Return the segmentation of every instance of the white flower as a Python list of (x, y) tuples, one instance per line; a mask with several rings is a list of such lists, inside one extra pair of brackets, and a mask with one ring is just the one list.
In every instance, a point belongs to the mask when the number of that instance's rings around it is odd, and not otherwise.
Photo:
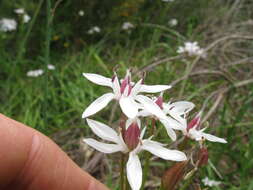
[(202, 182), (203, 182), (205, 186), (214, 187), (214, 186), (218, 186), (222, 183), (219, 181), (211, 180), (207, 177), (206, 176), (203, 180), (202, 178)]
[[(144, 107), (143, 110), (138, 113), (137, 116), (141, 116), (144, 117), (153, 115), (156, 118), (163, 124), (166, 129), (167, 133), (174, 142), (176, 139), (176, 134), (173, 129), (177, 130), (181, 130), (184, 122), (184, 118), (182, 118), (182, 115), (184, 115), (189, 111), (194, 108), (194, 104), (190, 102), (185, 101), (181, 101), (170, 104), (171, 103), (165, 103), (164, 104), (162, 95), (160, 95), (160, 96), (152, 100), (146, 97), (145, 96), (145, 101), (150, 102), (152, 101), (156, 104), (144, 104), (144, 100), (139, 100), (143, 103)], [(151, 105), (149, 107), (145, 106), (147, 105)]]
[(101, 29), (97, 26), (92, 27), (91, 29), (89, 29), (87, 33), (89, 34), (100, 33), (101, 31)]
[(178, 20), (174, 18), (172, 19), (167, 23), (172, 27), (173, 27), (177, 25), (178, 24)]
[(51, 64), (48, 64), (47, 67), (49, 70), (55, 70), (55, 66)]
[(200, 112), (189, 122), (188, 126), (186, 121), (185, 119), (185, 124), (183, 126), (182, 131), (184, 135), (188, 137), (197, 141), (200, 141), (205, 139), (212, 142), (227, 143), (227, 141), (225, 139), (217, 137), (216, 136), (205, 133), (204, 134), (204, 130), (207, 128), (199, 129), (199, 128), (201, 117), (201, 112)]
[(36, 70), (28, 71), (27, 74), (28, 77), (36, 77), (40, 76), (45, 72), (41, 69)]
[(178, 53), (180, 54), (185, 53), (189, 55), (190, 56), (199, 56), (206, 57), (206, 55), (204, 49), (200, 48), (198, 44), (198, 42), (186, 42), (185, 41), (184, 46), (179, 46), (177, 52)]
[(78, 15), (82, 17), (83, 15), (84, 17), (84, 11), (83, 10), (79, 10)]
[(24, 8), (17, 8), (19, 9), (15, 9), (14, 12), (17, 14), (24, 14), (25, 13)]
[(13, 19), (4, 18), (0, 20), (0, 31), (1, 31), (5, 32), (12, 31), (16, 30), (17, 26), (17, 22)]
[(98, 98), (86, 108), (82, 115), (83, 119), (84, 118), (88, 117), (96, 113), (105, 107), (112, 99), (116, 99), (119, 103), (122, 110), (125, 115), (130, 118), (134, 118), (137, 114), (140, 107), (142, 107), (136, 100), (140, 102), (145, 104), (145, 106), (152, 106), (153, 102), (147, 101), (144, 95), (137, 95), (142, 92), (151, 93), (155, 93), (163, 91), (168, 89), (172, 86), (164, 85), (146, 85), (142, 84), (142, 79), (137, 82), (136, 84), (131, 81), (131, 75), (128, 70), (125, 78), (120, 83), (116, 74), (111, 79), (97, 74), (87, 73), (83, 73), (83, 76), (92, 82), (102, 86), (106, 86), (112, 88), (113, 93), (107, 93)]
[(134, 28), (134, 25), (132, 23), (128, 22), (124, 22), (122, 25), (122, 30), (128, 30)]
[[(117, 134), (113, 129), (106, 125), (102, 123), (89, 119), (87, 119), (88, 124), (92, 131), (99, 137), (104, 140), (108, 141), (113, 142), (113, 144), (103, 143), (91, 138), (85, 139), (83, 141), (97, 150), (104, 153), (108, 153), (121, 152), (125, 153), (129, 152), (129, 158), (127, 162), (126, 168), (127, 174), (127, 178), (130, 185), (133, 190), (139, 190), (141, 186), (142, 182), (142, 170), (141, 163), (137, 154), (143, 150), (148, 151), (153, 154), (163, 159), (168, 160), (179, 161), (183, 161), (187, 159), (186, 155), (182, 152), (177, 150), (171, 150), (164, 147), (165, 145), (150, 139), (151, 138), (142, 140), (145, 132), (145, 127), (142, 131), (140, 135), (137, 137), (139, 141), (137, 145), (133, 149), (129, 149), (124, 140), (121, 133)], [(136, 127), (136, 124), (128, 127)]]
[(31, 18), (28, 14), (24, 14), (23, 17), (23, 21), (24, 23), (28, 23), (29, 22)]

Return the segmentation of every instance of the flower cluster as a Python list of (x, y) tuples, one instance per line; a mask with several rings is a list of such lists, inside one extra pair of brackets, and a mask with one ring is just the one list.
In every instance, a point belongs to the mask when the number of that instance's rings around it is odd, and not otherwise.
[(24, 9), (25, 8), (17, 8), (19, 9), (15, 9), (14, 12), (18, 15), (22, 16), (22, 19), (24, 23), (28, 23), (29, 22), (31, 18), (26, 12)]
[(122, 30), (130, 30), (134, 28), (135, 27), (132, 23), (128, 22), (124, 22), (122, 25)]
[[(0, 31), (4, 32), (8, 32), (15, 31), (17, 28), (18, 24), (16, 20), (14, 19), (6, 18), (2, 18), (0, 21)], [(17, 9), (14, 10), (14, 13), (18, 14), (17, 15), (22, 17), (22, 22), (24, 23), (28, 23), (30, 21), (31, 17), (27, 14), (23, 8), (19, 8)]]
[(0, 20), (0, 31), (7, 32), (16, 30), (17, 26), (17, 23), (14, 19), (4, 18)]
[(206, 55), (204, 51), (204, 49), (200, 48), (198, 44), (198, 42), (186, 42), (185, 41), (184, 46), (179, 46), (178, 51), (177, 49), (177, 53), (182, 54), (184, 53), (190, 56), (197, 56), (206, 57)]
[[(44, 74), (44, 70), (42, 69), (36, 69), (38, 70), (34, 70), (28, 71), (26, 75), (29, 77), (38, 77)], [(48, 64), (47, 67), (48, 70), (55, 70), (55, 66), (50, 64)]]
[(89, 34), (100, 33), (101, 31), (101, 29), (97, 26), (93, 26), (95, 27), (90, 28), (87, 33)]
[[(124, 78), (120, 80), (115, 72), (111, 79), (97, 74), (89, 73), (83, 73), (84, 77), (93, 83), (111, 88), (112, 91), (105, 94), (99, 97), (86, 108), (81, 117), (86, 119), (89, 127), (98, 137), (111, 143), (106, 143), (98, 141), (92, 138), (85, 138), (83, 141), (100, 152), (107, 153), (121, 152), (129, 156), (126, 165), (126, 170), (128, 182), (133, 190), (139, 190), (142, 184), (142, 169), (140, 160), (138, 156), (140, 152), (145, 150), (165, 160), (178, 161), (188, 160), (186, 154), (182, 151), (166, 148), (166, 144), (163, 144), (154, 140), (154, 132), (152, 132), (152, 128), (156, 126), (156, 122), (160, 122), (165, 128), (169, 137), (174, 141), (177, 139), (177, 133), (174, 131), (181, 131), (185, 137), (199, 141), (207, 140), (215, 142), (226, 143), (224, 139), (202, 132), (206, 129), (200, 129), (200, 113), (187, 124), (187, 114), (196, 106), (191, 102), (186, 101), (168, 102), (164, 102), (163, 97), (163, 93), (172, 87), (168, 85), (145, 85), (143, 78), (136, 82), (132, 81), (131, 73), (128, 69)], [(116, 131), (107, 125), (105, 124), (88, 118), (106, 107), (113, 99), (118, 102), (125, 119), (121, 123)], [(153, 126), (143, 126), (142, 121), (144, 117), (152, 120)], [(156, 97), (150, 98), (149, 93), (161, 93)], [(145, 132), (147, 129), (149, 137), (145, 138)]]

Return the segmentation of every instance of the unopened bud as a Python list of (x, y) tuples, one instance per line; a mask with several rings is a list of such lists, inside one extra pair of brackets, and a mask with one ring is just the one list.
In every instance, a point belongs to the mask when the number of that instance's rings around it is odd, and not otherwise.
[(185, 162), (179, 162), (175, 164), (165, 172), (162, 178), (162, 186), (164, 190), (174, 190), (179, 182), (183, 177), (185, 173), (186, 168), (188, 163), (188, 161), (183, 161)]
[(202, 147), (199, 152), (198, 163), (197, 162), (198, 167), (200, 167), (206, 165), (207, 165), (208, 161), (208, 151), (206, 147)]
[(129, 149), (132, 150), (136, 148), (139, 143), (140, 138), (140, 134), (141, 132), (139, 127), (137, 123), (138, 122), (133, 122), (125, 131), (123, 135), (124, 140)]

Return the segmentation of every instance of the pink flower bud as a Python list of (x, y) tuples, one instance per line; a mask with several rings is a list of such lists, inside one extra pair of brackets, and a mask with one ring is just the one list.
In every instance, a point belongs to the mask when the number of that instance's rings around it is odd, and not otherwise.
[(133, 122), (124, 132), (123, 137), (126, 144), (130, 150), (132, 150), (136, 148), (139, 143), (140, 138), (140, 134), (141, 132), (139, 127), (137, 123), (138, 122)]
[(198, 167), (200, 167), (206, 165), (207, 165), (208, 161), (208, 152), (207, 148), (204, 147), (200, 149), (199, 154)]
[(167, 171), (166, 170), (162, 178), (162, 186), (164, 190), (175, 190), (177, 186), (177, 185), (182, 179), (185, 173), (186, 167), (187, 169), (188, 161), (183, 161), (185, 162), (179, 162), (170, 167)]

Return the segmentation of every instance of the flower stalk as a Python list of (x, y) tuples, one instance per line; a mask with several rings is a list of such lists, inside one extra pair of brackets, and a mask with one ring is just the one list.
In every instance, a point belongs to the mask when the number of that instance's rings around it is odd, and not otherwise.
[(124, 189), (125, 185), (125, 156), (122, 152), (121, 154), (121, 158), (120, 167), (120, 190), (124, 190), (125, 188)]

